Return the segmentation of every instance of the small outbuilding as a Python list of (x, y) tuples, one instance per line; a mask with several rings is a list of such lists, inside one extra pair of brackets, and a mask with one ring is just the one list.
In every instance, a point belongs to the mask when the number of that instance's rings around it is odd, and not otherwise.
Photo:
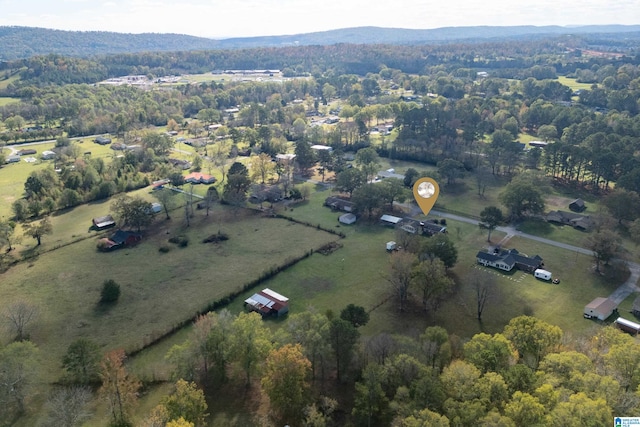
[(386, 250), (390, 252), (395, 250), (397, 249), (397, 245), (395, 241), (390, 241), (386, 243)]
[(640, 332), (640, 324), (631, 321), (623, 318), (619, 316), (614, 322), (617, 327), (621, 330), (625, 332), (629, 333), (635, 336)]
[(105, 216), (93, 218), (92, 222), (95, 227), (99, 230), (102, 230), (110, 227), (115, 225), (115, 221), (111, 215), (107, 215)]
[(342, 215), (339, 217), (339, 222), (343, 224), (348, 225), (355, 223), (357, 219), (356, 215), (355, 215), (351, 213), (347, 213)]
[(261, 291), (252, 295), (244, 301), (245, 305), (249, 310), (258, 312), (263, 318), (272, 316), (279, 317), (287, 314), (289, 310), (289, 299), (286, 297), (268, 288), (266, 288)]
[(586, 209), (586, 205), (584, 201), (582, 199), (578, 198), (569, 204), (569, 209), (575, 212), (582, 212)]
[(46, 150), (42, 152), (41, 156), (43, 160), (48, 160), (55, 159), (56, 155), (57, 154), (53, 151), (49, 150)]
[(617, 304), (611, 299), (602, 297), (598, 297), (585, 306), (584, 311), (584, 317), (590, 319), (595, 318), (599, 320), (603, 321), (613, 314), (614, 310), (617, 308)]
[(384, 225), (395, 226), (399, 224), (402, 220), (402, 218), (390, 215), (385, 214), (380, 217), (380, 222)]

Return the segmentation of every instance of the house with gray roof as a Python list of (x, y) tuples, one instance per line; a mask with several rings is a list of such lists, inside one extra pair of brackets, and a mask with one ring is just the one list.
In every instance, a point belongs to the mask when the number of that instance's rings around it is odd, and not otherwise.
[(510, 271), (514, 268), (531, 273), (532, 273), (543, 265), (543, 259), (538, 255), (531, 257), (521, 254), (515, 249), (510, 249), (508, 250), (503, 250), (492, 253), (481, 251), (477, 253), (476, 257), (477, 263), (482, 265), (500, 269), (504, 271)]

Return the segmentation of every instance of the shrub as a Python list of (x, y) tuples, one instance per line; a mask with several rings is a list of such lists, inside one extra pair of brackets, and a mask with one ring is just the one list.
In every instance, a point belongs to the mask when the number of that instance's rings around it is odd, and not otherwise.
[(170, 244), (171, 243), (176, 244), (180, 247), (184, 247), (188, 246), (189, 241), (188, 237), (187, 237), (183, 235), (178, 235), (180, 236), (174, 236), (169, 239)]
[(101, 296), (100, 303), (104, 304), (108, 304), (115, 303), (118, 299), (120, 295), (120, 285), (110, 278), (103, 283), (103, 287), (101, 292)]
[(159, 252), (164, 253), (166, 253), (170, 251), (170, 247), (165, 245), (164, 245), (159, 248)]

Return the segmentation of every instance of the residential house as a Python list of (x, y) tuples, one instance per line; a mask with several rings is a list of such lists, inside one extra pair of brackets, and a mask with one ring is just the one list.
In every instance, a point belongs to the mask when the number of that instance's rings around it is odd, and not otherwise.
[(185, 183), (202, 184), (212, 184), (216, 182), (216, 178), (210, 175), (205, 174), (198, 172), (194, 172), (185, 176), (184, 179)]
[(33, 149), (22, 149), (17, 152), (18, 156), (31, 155), (37, 154), (37, 150)]
[(266, 288), (261, 291), (254, 294), (244, 301), (246, 307), (251, 310), (259, 313), (263, 318), (271, 316), (279, 317), (287, 314), (289, 310), (289, 299), (286, 297), (268, 288)]
[(563, 211), (557, 210), (559, 211), (550, 211), (545, 217), (546, 221), (557, 224), (562, 225), (569, 225), (579, 230), (584, 231), (588, 231), (593, 226), (593, 222), (588, 215), (584, 215), (576, 213)]
[(20, 162), (20, 156), (16, 155), (8, 155), (5, 161), (7, 163), (16, 163)]
[(538, 255), (530, 257), (521, 254), (515, 249), (496, 251), (492, 253), (481, 251), (477, 253), (476, 257), (477, 263), (482, 265), (500, 269), (506, 271), (510, 271), (514, 268), (527, 272), (532, 273), (543, 265), (542, 258)]
[(331, 196), (325, 199), (324, 205), (334, 210), (347, 212), (351, 212), (355, 209), (355, 204), (349, 200), (338, 197)]
[(495, 254), (487, 252), (479, 251), (476, 256), (477, 263), (487, 267), (487, 266), (500, 269), (504, 271), (511, 271), (515, 266), (515, 259), (511, 256), (503, 256), (499, 254)]
[(401, 229), (411, 234), (419, 234), (427, 236), (432, 236), (436, 234), (442, 233), (446, 233), (446, 227), (435, 222), (427, 221), (422, 221), (407, 217), (405, 217), (396, 225)]
[(94, 139), (94, 142), (100, 145), (107, 145), (111, 143), (112, 142), (110, 138), (101, 136), (99, 136)]

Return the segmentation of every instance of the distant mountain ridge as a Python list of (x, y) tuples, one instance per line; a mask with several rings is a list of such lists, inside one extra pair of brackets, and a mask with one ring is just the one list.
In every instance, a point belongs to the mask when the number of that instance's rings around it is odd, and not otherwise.
[(552, 26), (490, 26), (446, 27), (434, 29), (413, 29), (370, 27), (360, 27), (291, 35), (232, 38), (217, 40), (180, 34), (154, 33), (132, 34), (96, 31), (66, 31), (32, 27), (0, 26), (0, 61), (6, 61), (53, 53), (68, 56), (85, 56), (124, 53), (251, 48), (260, 47), (274, 47), (298, 45), (328, 45), (340, 43), (367, 44), (418, 44), (442, 42), (516, 38), (526, 36), (558, 35), (567, 34), (600, 34), (640, 33), (640, 25), (593, 25), (572, 27)]

